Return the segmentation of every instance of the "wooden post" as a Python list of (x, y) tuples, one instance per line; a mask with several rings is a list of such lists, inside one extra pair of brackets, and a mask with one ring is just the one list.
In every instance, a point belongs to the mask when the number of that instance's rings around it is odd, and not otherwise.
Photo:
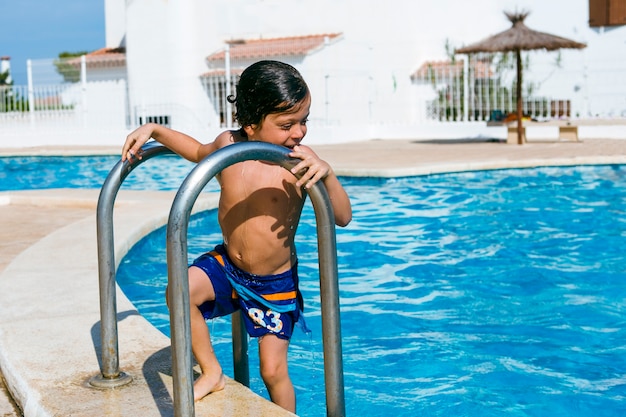
[(522, 96), (522, 64), (521, 53), (520, 49), (516, 49), (517, 71), (517, 84), (516, 88), (517, 98), (517, 124), (518, 142), (519, 146), (523, 144), (523, 131), (522, 127), (523, 123), (522, 120), (523, 114), (522, 109), (523, 105)]

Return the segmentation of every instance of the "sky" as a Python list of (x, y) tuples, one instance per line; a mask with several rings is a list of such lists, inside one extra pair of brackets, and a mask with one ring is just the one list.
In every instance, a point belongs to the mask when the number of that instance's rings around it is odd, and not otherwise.
[(0, 15), (2, 19), (0, 23), (0, 56), (9, 56), (11, 60), (11, 73), (15, 85), (23, 85), (27, 84), (26, 67), (26, 59), (54, 59), (62, 52), (92, 51), (105, 46), (104, 0), (0, 0)]

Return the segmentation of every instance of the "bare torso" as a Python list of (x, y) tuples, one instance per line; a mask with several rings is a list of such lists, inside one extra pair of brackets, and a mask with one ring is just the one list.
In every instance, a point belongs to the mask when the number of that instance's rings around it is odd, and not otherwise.
[(254, 274), (265, 275), (280, 273), (290, 269), (296, 259), (294, 238), (304, 200), (302, 190), (295, 186), (296, 178), (287, 170), (281, 166), (253, 160), (235, 164), (223, 170), (219, 177), (221, 188), (218, 216), (228, 254), (237, 267)]

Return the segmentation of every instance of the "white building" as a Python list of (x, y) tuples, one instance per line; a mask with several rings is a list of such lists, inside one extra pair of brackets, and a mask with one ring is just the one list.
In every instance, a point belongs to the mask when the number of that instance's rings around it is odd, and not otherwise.
[[(126, 131), (146, 121), (158, 121), (208, 141), (229, 124), (224, 94), (235, 85), (238, 70), (263, 57), (241, 51), (256, 42), (268, 44), (279, 38), (289, 38), (293, 44), (285, 49), (271, 47), (264, 56), (292, 63), (302, 72), (312, 91), (313, 103), (308, 142), (320, 142), (383, 138), (449, 138), (485, 135), (486, 123), (457, 118), (448, 123), (429, 117), (429, 103), (438, 96), (437, 87), (415, 82), (412, 78), (425, 63), (450, 59), (446, 46), (453, 50), (511, 27), (502, 11), (530, 10), (526, 23), (530, 28), (573, 39), (588, 45), (584, 50), (530, 53), (532, 72), (527, 72), (528, 80), (535, 83), (534, 94), (571, 102), (571, 117), (590, 117), (599, 116), (626, 117), (626, 84), (620, 82), (626, 70), (626, 26), (596, 30), (589, 27), (589, 0), (475, 0), (471, 2), (448, 0), (429, 2), (354, 0), (105, 0), (106, 49), (87, 56), (87, 84), (115, 80), (117, 87), (111, 90), (126, 92), (125, 100), (113, 99), (114, 106), (123, 107)], [(312, 38), (318, 43), (299, 49), (296, 45)], [(222, 60), (228, 44), (231, 58), (229, 64)], [(106, 65), (102, 65), (104, 51), (113, 52)], [(91, 109), (88, 114), (99, 114), (103, 109)], [(228, 65), (231, 70), (227, 76), (224, 71)], [(108, 102), (90, 98), (90, 102)]]

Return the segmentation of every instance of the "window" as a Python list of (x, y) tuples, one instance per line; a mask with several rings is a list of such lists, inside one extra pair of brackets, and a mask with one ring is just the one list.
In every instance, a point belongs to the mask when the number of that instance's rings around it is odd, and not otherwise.
[(162, 116), (146, 116), (144, 122), (144, 118), (143, 116), (139, 116), (139, 125), (143, 125), (145, 123), (154, 123), (168, 127), (171, 127), (170, 122), (170, 116), (164, 115), (160, 115)]
[[(226, 84), (227, 83), (225, 75), (218, 71), (214, 74), (207, 73), (202, 78), (202, 82), (211, 102), (212, 103), (219, 118), (220, 127), (229, 129), (233, 127), (235, 107), (227, 103)], [(239, 75), (242, 70), (239, 70), (237, 73), (233, 72), (230, 78), (230, 94), (235, 94), (237, 84), (239, 79)], [(227, 114), (229, 107), (231, 112), (230, 118), (227, 118)]]
[(626, 1), (622, 0), (589, 0), (589, 26), (592, 27), (613, 26), (626, 25)]

